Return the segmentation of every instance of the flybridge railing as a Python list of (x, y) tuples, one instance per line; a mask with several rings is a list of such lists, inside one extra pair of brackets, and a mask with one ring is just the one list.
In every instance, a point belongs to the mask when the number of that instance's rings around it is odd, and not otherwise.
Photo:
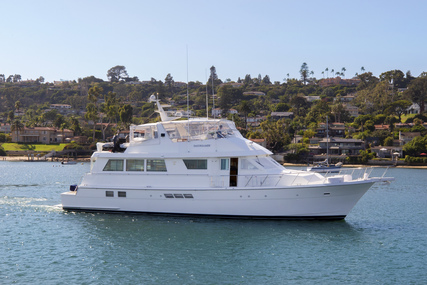
[(184, 122), (167, 122), (162, 124), (169, 137), (173, 142), (188, 141), (195, 141), (211, 139), (218, 139), (227, 137), (234, 134), (233, 129), (229, 126), (229, 122), (216, 120), (196, 121), (190, 121), (192, 120)]
[(162, 122), (161, 125), (154, 124), (150, 124), (135, 126), (131, 126), (130, 131), (130, 141), (139, 142), (143, 142), (159, 138), (165, 132), (170, 139), (174, 142), (193, 141), (197, 141), (211, 139), (219, 139), (228, 137), (238, 135), (234, 123), (224, 120), (191, 120), (187, 121), (178, 121)]

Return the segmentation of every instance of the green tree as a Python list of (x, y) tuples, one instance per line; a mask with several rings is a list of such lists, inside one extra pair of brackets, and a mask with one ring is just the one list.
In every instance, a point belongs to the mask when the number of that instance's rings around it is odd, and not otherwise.
[(284, 146), (290, 143), (291, 139), (287, 131), (285, 120), (281, 119), (275, 122), (269, 121), (265, 121), (260, 124), (264, 138), (266, 139), (267, 147), (273, 152), (277, 152), (283, 150)]
[(300, 72), (302, 82), (305, 84), (307, 83), (307, 81), (309, 74), (309, 69), (307, 63), (304, 62), (301, 67), (299, 72)]
[(0, 156), (6, 156), (7, 154), (3, 147), (1, 145), (0, 147)]
[(20, 120), (17, 120), (13, 121), (13, 122), (11, 126), (11, 131), (14, 132), (15, 132), (16, 138), (16, 142), (19, 142), (19, 132), (24, 130), (24, 126), (22, 122)]
[(240, 112), (244, 114), (245, 129), (247, 129), (247, 115), (251, 112), (252, 108), (250, 103), (248, 102), (250, 101), (242, 100), (240, 103), (238, 109), (239, 107)]
[(287, 112), (290, 108), (290, 106), (286, 103), (277, 103), (279, 104), (275, 105), (274, 111), (279, 112)]
[(292, 98), (290, 103), (293, 109), (294, 115), (297, 116), (303, 115), (305, 112), (305, 108), (306, 110), (309, 106), (309, 105), (304, 97), (297, 95)]
[(269, 76), (267, 75), (266, 74), (262, 80), (262, 84), (266, 85), (270, 85), (272, 84)]
[(364, 72), (366, 73), (359, 74), (358, 77), (361, 81), (357, 88), (357, 90), (361, 90), (367, 88), (373, 88), (378, 82), (379, 81), (377, 77), (373, 76), (372, 72)]
[(18, 113), (19, 111), (19, 110), (22, 106), (22, 104), (19, 100), (15, 102), (15, 108), (17, 111)]
[(53, 109), (47, 112), (42, 114), (42, 121), (47, 122), (45, 121), (49, 121), (53, 122), (59, 114), (57, 110), (55, 109)]
[(420, 137), (416, 137), (413, 139), (408, 143), (403, 146), (403, 149), (407, 155), (412, 156), (417, 156), (421, 153), (427, 153), (427, 138), (419, 136)]
[(220, 87), (218, 91), (218, 107), (221, 108), (223, 117), (226, 117), (228, 111), (233, 105), (238, 103), (239, 99), (241, 99), (243, 95), (243, 91), (239, 88), (235, 88), (229, 85), (225, 85), (221, 87)]
[(331, 110), (335, 118), (335, 122), (345, 122), (350, 120), (350, 115), (348, 111), (346, 110), (344, 105), (341, 102), (332, 106)]
[(389, 137), (391, 136), (387, 137), (384, 139), (384, 146), (393, 146), (393, 137)]
[(12, 110), (8, 112), (8, 116), (7, 120), (10, 124), (14, 119), (15, 117), (14, 115), (14, 111)]
[(65, 139), (64, 136), (64, 130), (68, 128), (69, 125), (67, 121), (64, 121), (60, 126), (61, 131), (62, 135), (62, 143), (63, 143)]
[(248, 85), (252, 83), (252, 80), (250, 74), (246, 74), (243, 82), (244, 82), (245, 85)]
[(399, 119), (399, 122), (401, 122), (401, 117), (412, 104), (410, 101), (406, 100), (399, 100), (394, 102), (393, 102), (389, 108), (386, 111), (389, 113), (397, 115)]
[[(103, 115), (105, 115), (107, 120), (106, 124), (101, 125), (101, 129), (104, 142), (105, 140), (105, 134), (106, 130), (114, 120), (116, 120), (118, 116), (118, 101), (116, 97), (116, 93), (110, 91), (105, 97), (104, 95), (104, 101), (105, 101), (101, 106), (101, 110)], [(104, 122), (102, 117), (100, 121)]]
[(211, 92), (212, 90), (213, 93), (210, 93), (213, 95), (215, 89), (215, 86), (217, 86), (221, 84), (222, 82), (218, 77), (217, 75), (215, 66), (211, 66), (210, 71), (210, 76), (207, 83), (208, 91), (209, 92)]
[(327, 114), (329, 118), (330, 112), (330, 108), (327, 102), (326, 101), (318, 100), (310, 109), (307, 114), (305, 118), (305, 121), (307, 125), (311, 122), (315, 123), (318, 122), (323, 122), (325, 121), (325, 117)]
[(15, 83), (21, 81), (21, 75), (17, 74), (16, 73), (13, 77), (13, 82)]
[(107, 78), (108, 78), (110, 82), (117, 82), (123, 80), (124, 80), (129, 77), (127, 72), (125, 66), (118, 65), (109, 69), (107, 73)]
[(379, 77), (380, 81), (385, 81), (390, 84), (393, 84), (393, 87), (396, 88), (403, 88), (405, 85), (405, 75), (402, 71), (398, 70), (392, 70), (390, 71), (389, 71), (381, 73)]
[(172, 93), (173, 93), (173, 88), (174, 82), (173, 78), (170, 73), (168, 73), (165, 79), (165, 84), (167, 87), (169, 92)]
[(58, 114), (53, 122), (53, 124), (57, 129), (61, 129), (60, 128), (63, 123), (65, 123), (65, 119), (63, 115)]
[(87, 113), (86, 111), (85, 118), (88, 122), (91, 121), (92, 121), (93, 125), (93, 141), (95, 141), (95, 133), (96, 123), (99, 117), (98, 116), (98, 111), (96, 105), (93, 103), (88, 103), (86, 107)]
[(425, 77), (419, 77), (413, 80), (409, 85), (407, 91), (406, 89), (406, 94), (410, 97), (413, 102), (417, 102), (420, 107), (421, 112), (424, 112), (425, 106), (425, 101), (427, 97), (427, 76), (423, 76)]
[(88, 98), (89, 102), (93, 103), (96, 107), (97, 105), (98, 99), (100, 99), (102, 95), (103, 89), (103, 88), (98, 85), (95, 85), (89, 89), (88, 94)]
[(80, 125), (79, 120), (73, 116), (70, 119), (70, 128), (74, 133), (74, 135), (80, 135), (82, 132)]
[(119, 114), (121, 122), (123, 123), (126, 129), (128, 128), (132, 120), (133, 109), (131, 105), (127, 104), (124, 104), (119, 110)]

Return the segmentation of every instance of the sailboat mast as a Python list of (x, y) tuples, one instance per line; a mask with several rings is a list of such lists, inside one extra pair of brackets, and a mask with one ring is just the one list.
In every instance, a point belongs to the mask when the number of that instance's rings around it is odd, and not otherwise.
[(188, 78), (188, 45), (187, 48), (187, 71), (186, 69), (187, 76), (187, 116), (188, 120), (190, 118), (189, 113), (189, 93)]
[(206, 111), (207, 119), (209, 119), (208, 108), (208, 83), (207, 70), (205, 70), (206, 84)]
[[(212, 111), (213, 110), (215, 109), (215, 105), (214, 92), (214, 78), (212, 70), (211, 70), (212, 86), (213, 103)], [(215, 115), (215, 111), (213, 111), (214, 115), (214, 120), (216, 116)]]
[(326, 131), (327, 143), (326, 141), (327, 145), (327, 149), (326, 162), (328, 166), (329, 164), (329, 133), (328, 120), (328, 116), (326, 116)]

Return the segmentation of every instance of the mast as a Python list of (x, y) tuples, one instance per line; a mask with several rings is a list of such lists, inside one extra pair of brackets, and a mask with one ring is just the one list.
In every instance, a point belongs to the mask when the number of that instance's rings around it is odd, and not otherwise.
[(189, 94), (188, 79), (188, 45), (187, 47), (187, 116), (188, 120), (190, 118), (189, 113)]
[(206, 111), (207, 119), (209, 119), (208, 108), (208, 83), (207, 70), (205, 70), (205, 75), (207, 83), (206, 84)]
[(329, 165), (329, 136), (328, 121), (328, 116), (326, 116), (326, 129), (327, 143), (326, 141), (327, 147), (326, 160), (326, 164)]
[[(212, 85), (213, 102), (213, 106), (212, 108), (214, 111), (215, 107), (214, 94), (214, 80), (212, 71), (211, 70)], [(214, 120), (215, 118), (215, 110), (214, 112)]]

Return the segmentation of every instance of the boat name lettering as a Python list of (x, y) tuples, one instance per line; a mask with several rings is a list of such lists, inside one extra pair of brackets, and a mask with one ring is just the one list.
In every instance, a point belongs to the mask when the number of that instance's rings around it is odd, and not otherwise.
[(208, 144), (195, 144), (194, 147), (209, 147), (212, 145)]

